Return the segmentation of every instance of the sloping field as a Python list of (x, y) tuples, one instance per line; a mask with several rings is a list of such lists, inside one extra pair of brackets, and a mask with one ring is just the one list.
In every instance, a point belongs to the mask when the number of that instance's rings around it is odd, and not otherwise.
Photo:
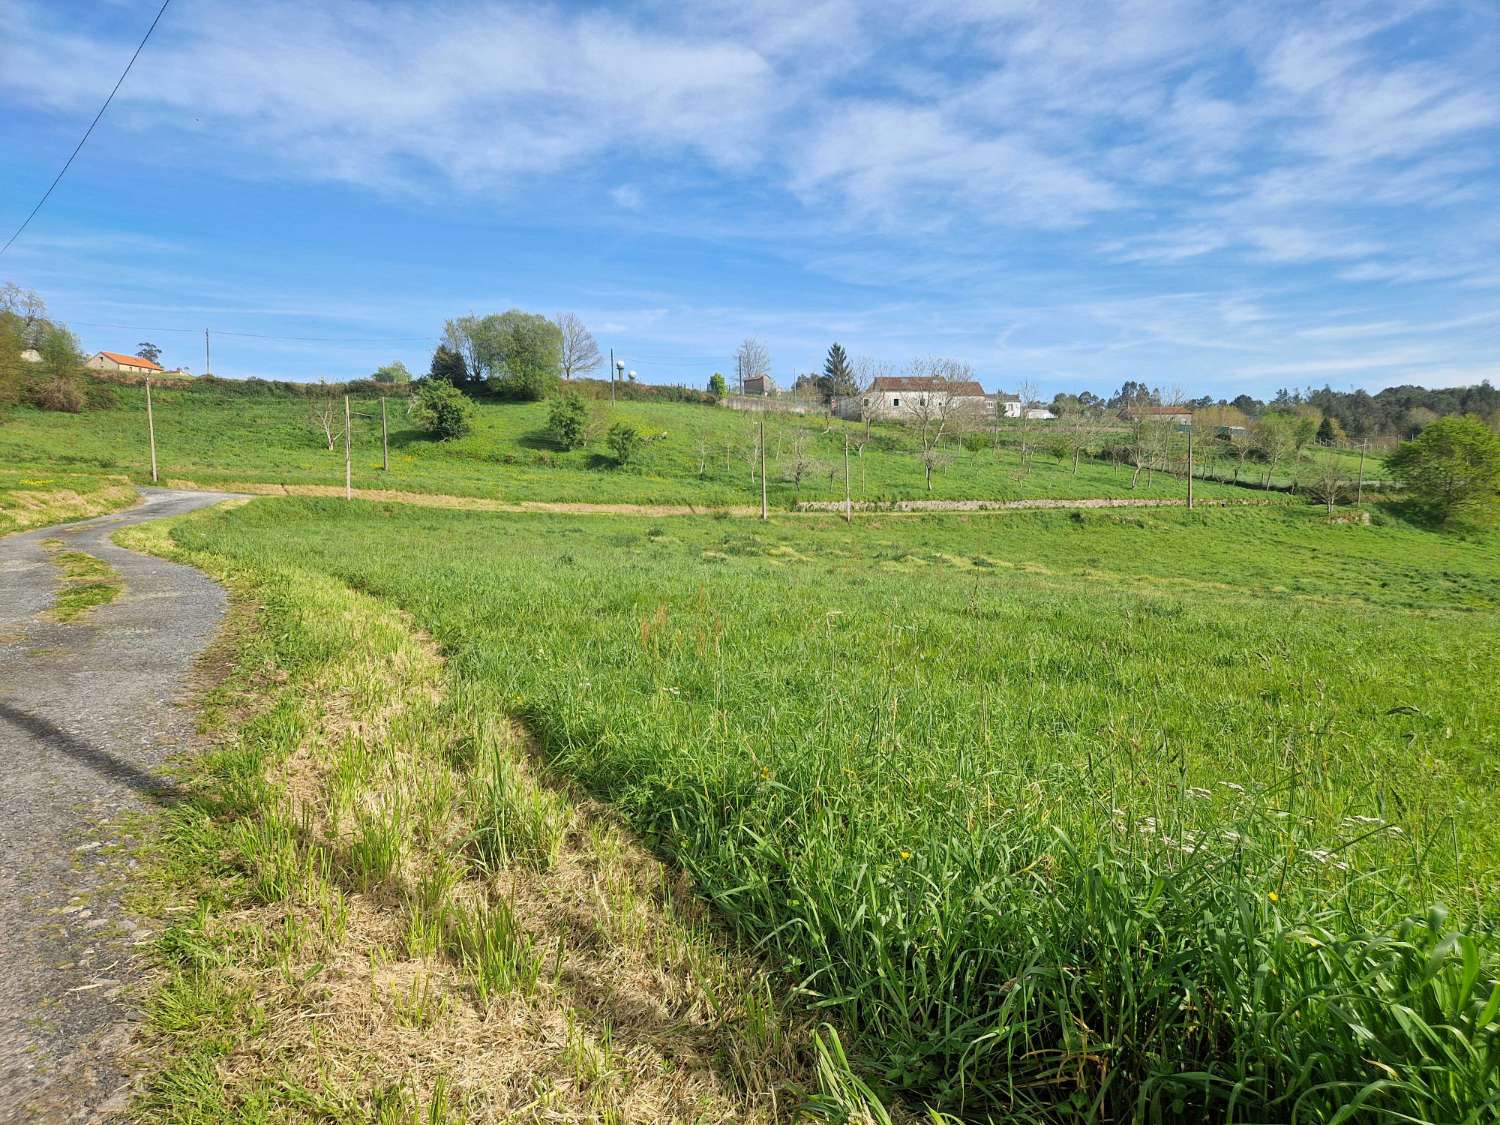
[[(479, 403), (473, 433), (452, 442), (434, 442), (413, 427), (400, 396), (387, 401), (391, 470), (382, 470), (379, 400), (367, 397), (354, 400), (352, 475), (355, 487), (526, 501), (618, 503), (723, 507), (760, 503), (759, 478), (752, 475), (756, 417), (719, 407), (649, 402), (596, 403), (598, 432), (614, 421), (631, 421), (648, 437), (639, 464), (617, 468), (598, 435), (587, 448), (564, 452), (547, 436), (547, 404)], [(207, 386), (156, 390), (154, 404), (161, 477), (214, 487), (247, 482), (343, 487), (344, 463), (341, 435), (332, 450), (312, 415), (311, 400), (276, 392), (236, 393)], [(852, 424), (851, 483), (855, 499), (1017, 499), (1031, 497), (1185, 497), (1185, 481), (1159, 472), (1131, 487), (1131, 469), (1083, 459), (1076, 476), (1070, 462), (1037, 453), (1023, 474), (1010, 430), (997, 451), (975, 434), (972, 449), (948, 442), (929, 494), (913, 433), (899, 426), (875, 426), (861, 455), (862, 426)], [(54, 470), (124, 472), (143, 482), (149, 466), (143, 392), (139, 387), (114, 387), (118, 406), (71, 415), (17, 408), (0, 427), (0, 454), (8, 463)], [(842, 499), (844, 423), (774, 414), (766, 418), (768, 494), (773, 507), (788, 508), (798, 499)], [(1205, 498), (1257, 496), (1254, 491), (1201, 481), (1197, 493)], [(342, 400), (338, 400), (336, 431), (342, 433)]]
[(866, 516), (849, 529), (830, 516), (754, 525), (718, 520), (574, 519), (281, 498), (192, 519), (174, 529), (177, 542), (251, 568), (315, 571), (397, 606), (433, 638), (472, 707), (526, 724), (552, 766), (612, 805), (663, 856), (681, 867), (741, 938), (769, 956), (805, 1004), (836, 1017), (855, 1065), (877, 1087), (975, 1119), (1333, 1121), (1352, 1106), (1371, 1120), (1483, 1121), (1500, 1099), (1495, 923), (1500, 876), (1500, 734), (1494, 688), (1500, 660), (1500, 539), (1445, 539), (1397, 525), (1326, 527), (1313, 513), (1265, 510), (1020, 513), (1011, 518)]

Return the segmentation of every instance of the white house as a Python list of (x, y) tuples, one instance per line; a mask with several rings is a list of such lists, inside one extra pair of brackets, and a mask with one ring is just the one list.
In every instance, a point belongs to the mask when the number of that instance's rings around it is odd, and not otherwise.
[(40, 354), (35, 348), (26, 348), (20, 354), (20, 358), (24, 361), (32, 363), (39, 363), (43, 360)]
[(1001, 416), (1008, 418), (1021, 418), (1023, 405), (1019, 396), (997, 392), (993, 397), (993, 410), (997, 411)]
[(142, 375), (161, 374), (164, 370), (156, 363), (142, 357), (104, 351), (99, 351), (85, 363), (87, 367), (96, 370), (118, 372)]
[(977, 414), (990, 412), (994, 406), (978, 381), (947, 380), (929, 376), (882, 376), (874, 379), (868, 388), (856, 395), (843, 396), (836, 400), (834, 408), (839, 417), (858, 420), (867, 416), (890, 419), (911, 418), (931, 409), (972, 411)]
[(1053, 412), (1045, 408), (1031, 408), (1024, 411), (1025, 418), (1032, 420), (1053, 420), (1057, 417)]

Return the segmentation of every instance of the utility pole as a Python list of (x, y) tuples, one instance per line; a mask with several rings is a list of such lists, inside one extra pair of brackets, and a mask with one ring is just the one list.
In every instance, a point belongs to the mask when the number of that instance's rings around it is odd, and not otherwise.
[(1368, 438), (1361, 442), (1359, 465), (1358, 469), (1356, 506), (1362, 505), (1363, 469), (1365, 457), (1365, 453), (1368, 446)]
[(611, 401), (613, 402), (615, 398), (615, 363), (613, 349), (611, 346), (610, 351), (610, 361), (609, 366), (611, 390)]
[(346, 393), (344, 397), (345, 417), (345, 429), (344, 436), (346, 501), (352, 501), (352, 473), (351, 450), (351, 417), (349, 397)]
[(151, 393), (151, 381), (148, 376), (145, 383), (146, 414), (147, 413), (151, 468), (151, 477), (153, 484), (158, 483), (158, 472), (156, 447), (154, 433), (154, 422)]
[(764, 416), (763, 411), (759, 423), (759, 446), (761, 497), (761, 521), (768, 521), (767, 489), (765, 471), (765, 457)]
[(380, 396), (381, 412), (382, 434), (383, 471), (389, 472), (388, 444), (388, 431), (386, 407), (386, 396)]
[(1194, 507), (1194, 473), (1193, 450), (1193, 427), (1190, 421), (1187, 430), (1187, 468), (1188, 472), (1187, 487), (1187, 508), (1191, 511)]
[(852, 523), (852, 500), (850, 482), (849, 441), (847, 423), (844, 427), (844, 468), (845, 498), (845, 513), (846, 523)]
[(205, 374), (212, 375), (210, 336), (210, 331), (205, 329), (204, 333), (205, 341)]

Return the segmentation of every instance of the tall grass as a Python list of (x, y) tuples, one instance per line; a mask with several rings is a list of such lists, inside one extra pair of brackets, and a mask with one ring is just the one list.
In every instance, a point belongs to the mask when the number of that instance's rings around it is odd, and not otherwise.
[(579, 523), (282, 501), (183, 523), (181, 542), (265, 563), (294, 558), (401, 604), (448, 649), (451, 672), (481, 704), (527, 721), (556, 766), (617, 807), (659, 850), (681, 864), (732, 927), (779, 963), (808, 1001), (838, 1015), (851, 1064), (880, 1096), (893, 1089), (974, 1120), (1482, 1121), (1500, 1105), (1496, 797), (1500, 752), (1492, 687), (1500, 656), (1500, 557), (1495, 539), (1449, 542), (1398, 527), (1326, 527), (1295, 513), (883, 520), (854, 527), (808, 520), (752, 530), (708, 521)]

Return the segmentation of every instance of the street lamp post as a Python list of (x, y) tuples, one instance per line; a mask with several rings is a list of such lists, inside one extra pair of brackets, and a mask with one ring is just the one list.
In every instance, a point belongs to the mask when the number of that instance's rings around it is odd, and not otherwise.
[(615, 388), (616, 378), (623, 378), (625, 370), (625, 365), (623, 360), (616, 360), (614, 364), (614, 371), (612, 372), (611, 389), (611, 400), (615, 401)]

